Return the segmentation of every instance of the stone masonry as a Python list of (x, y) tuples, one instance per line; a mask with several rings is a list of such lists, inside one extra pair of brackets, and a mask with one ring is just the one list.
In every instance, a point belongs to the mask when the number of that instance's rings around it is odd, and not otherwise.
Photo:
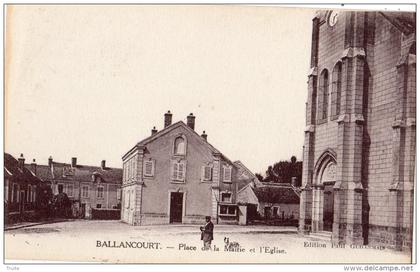
[[(333, 243), (381, 245), (398, 250), (411, 250), (413, 214), (413, 197), (415, 162), (416, 61), (415, 28), (415, 13), (393, 13), (350, 11), (319, 11), (313, 19), (311, 62), (308, 78), (308, 91), (304, 148), (303, 173), (299, 228), (302, 233), (330, 231)], [(328, 186), (333, 187), (333, 191), (325, 190)], [(332, 227), (327, 223), (331, 221)]]

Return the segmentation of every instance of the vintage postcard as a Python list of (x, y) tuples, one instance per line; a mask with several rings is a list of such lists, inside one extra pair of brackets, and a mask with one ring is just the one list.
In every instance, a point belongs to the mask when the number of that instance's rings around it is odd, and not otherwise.
[(413, 10), (388, 11), (345, 8), (230, 5), (179, 5), (55, 4), (43, 5), (5, 4), (4, 77), (4, 260), (6, 264), (22, 261), (42, 261), (140, 264), (145, 263), (394, 263), (408, 265), (416, 261), (414, 224), (416, 141), (416, 14)]

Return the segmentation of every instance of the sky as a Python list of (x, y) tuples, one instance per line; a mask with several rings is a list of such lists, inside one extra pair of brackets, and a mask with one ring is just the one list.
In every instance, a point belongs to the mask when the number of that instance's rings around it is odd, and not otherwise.
[(204, 129), (208, 135), (208, 141), (231, 160), (241, 160), (252, 172), (261, 173), (278, 160), (288, 160), (294, 155), (301, 160), (304, 136), (307, 75), (309, 68), (312, 18), (315, 10), (278, 7), (214, 6), (63, 6), (32, 6), (9, 7), (6, 21), (5, 151), (19, 157), (22, 152), (28, 162), (35, 158), (38, 164), (46, 164), (50, 154), (55, 161), (70, 162), (72, 157), (77, 157), (79, 164), (100, 165), (101, 160), (106, 160), (108, 166), (122, 167), (121, 157), (139, 141), (149, 136), (153, 125), (160, 131), (163, 127), (164, 113), (170, 110), (173, 114), (173, 122), (184, 121), (189, 113), (196, 115), (196, 131), (200, 134)]

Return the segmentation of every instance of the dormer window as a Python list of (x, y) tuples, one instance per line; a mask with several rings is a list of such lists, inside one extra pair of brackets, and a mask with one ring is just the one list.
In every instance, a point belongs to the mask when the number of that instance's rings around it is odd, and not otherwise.
[(184, 137), (183, 136), (179, 136), (175, 138), (174, 147), (174, 154), (177, 155), (185, 155), (186, 153), (186, 142)]
[(94, 172), (91, 177), (92, 177), (92, 182), (96, 182), (98, 183), (102, 182), (102, 178), (101, 178), (99, 173), (95, 172)]

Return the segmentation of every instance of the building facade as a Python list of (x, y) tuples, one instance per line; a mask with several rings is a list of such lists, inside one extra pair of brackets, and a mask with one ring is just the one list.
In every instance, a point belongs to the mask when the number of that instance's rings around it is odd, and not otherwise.
[(39, 192), (43, 187), (43, 182), (31, 171), (25, 167), (25, 159), (22, 154), (17, 160), (11, 155), (5, 152), (4, 157), (4, 200), (5, 222), (6, 224), (16, 222), (22, 220), (35, 220), (38, 215), (37, 214), (40, 199), (39, 198)]
[(415, 162), (416, 62), (415, 13), (395, 13), (348, 11), (319, 11), (313, 19), (311, 60), (308, 82), (302, 187), (300, 207), (300, 231), (305, 232), (330, 232), (333, 243), (381, 245), (396, 249), (412, 249), (413, 197)]
[(259, 182), (261, 183), (250, 183), (238, 191), (238, 202), (247, 206), (247, 223), (249, 224), (256, 220), (260, 222), (265, 220), (266, 222), (279, 223), (287, 222), (296, 225), (299, 217), (300, 207), (300, 194), (299, 189), (291, 184), (287, 183)]
[(73, 157), (70, 163), (55, 162), (51, 156), (48, 160), (48, 165), (36, 165), (37, 176), (43, 180), (51, 183), (52, 191), (54, 195), (58, 194), (60, 187), (66, 195), (67, 195), (72, 203), (72, 217), (92, 218), (92, 210), (119, 210), (121, 206), (121, 195), (122, 169), (107, 167), (105, 160), (101, 161), (100, 166), (94, 166), (82, 165), (77, 163), (77, 158)]
[(137, 144), (123, 156), (123, 167), (122, 204), (121, 217), (124, 222), (135, 225), (182, 223), (203, 224), (205, 216), (212, 216), (214, 223), (227, 223), (236, 224), (238, 216), (236, 201), (237, 183), (237, 168), (228, 158), (207, 142), (207, 136), (204, 131), (201, 136), (195, 132), (195, 118), (191, 113), (187, 118), (187, 124), (181, 121), (172, 124), (172, 115), (169, 111), (164, 118), (164, 128), (159, 132), (154, 128), (151, 135)]

